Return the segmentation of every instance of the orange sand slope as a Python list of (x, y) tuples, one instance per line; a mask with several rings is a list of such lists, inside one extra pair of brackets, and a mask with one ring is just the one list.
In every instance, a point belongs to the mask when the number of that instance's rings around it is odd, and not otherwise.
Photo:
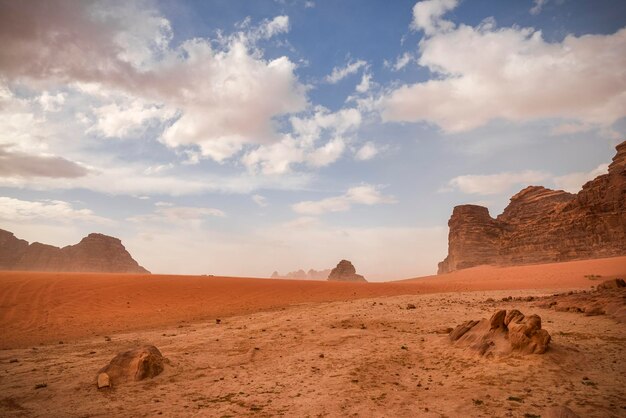
[(353, 283), (190, 276), (104, 274), (11, 272), (0, 272), (0, 348), (13, 348), (112, 333), (171, 325), (186, 321), (212, 320), (216, 318), (282, 308), (293, 304), (338, 301), (353, 299), (409, 294), (482, 290), (584, 288), (598, 283), (584, 275), (601, 275), (599, 280), (617, 277), (626, 277), (626, 257), (613, 258), (521, 267), (496, 268), (484, 266), (443, 275), (397, 282), (379, 283)]

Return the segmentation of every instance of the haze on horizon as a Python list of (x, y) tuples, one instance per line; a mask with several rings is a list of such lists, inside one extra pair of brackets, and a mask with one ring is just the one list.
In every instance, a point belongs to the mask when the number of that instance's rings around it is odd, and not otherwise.
[(75, 243), (92, 231), (119, 237), (136, 260), (154, 273), (205, 274), (268, 277), (272, 272), (331, 268), (342, 258), (349, 259), (368, 280), (397, 279), (433, 274), (447, 252), (447, 220), (456, 204), (475, 203), (489, 207), (492, 215), (500, 213), (512, 195), (530, 183), (577, 192), (585, 182), (606, 171), (616, 144), (626, 139), (626, 3), (622, 1), (534, 0), (512, 2), (468, 0), (382, 1), (135, 1), (0, 1), (0, 226), (21, 238), (62, 246)]

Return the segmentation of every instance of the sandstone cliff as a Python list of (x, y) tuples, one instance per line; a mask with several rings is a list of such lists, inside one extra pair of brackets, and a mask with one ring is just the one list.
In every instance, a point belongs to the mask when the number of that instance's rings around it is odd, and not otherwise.
[(616, 147), (617, 153), (609, 167), (608, 173), (587, 182), (578, 194), (552, 190), (538, 186), (529, 186), (512, 197), (510, 203), (496, 219), (490, 216), (487, 208), (474, 205), (463, 205), (455, 207), (449, 222), (448, 256), (439, 264), (438, 274), (479, 265), (512, 265), (542, 263), (615, 256), (626, 254), (626, 141)]
[(0, 270), (31, 271), (93, 272), (126, 273), (148, 273), (150, 272), (138, 264), (127, 251), (119, 239), (101, 234), (91, 233), (77, 244), (60, 248), (36, 242), (29, 245), (27, 241), (16, 238), (13, 233), (0, 229)]

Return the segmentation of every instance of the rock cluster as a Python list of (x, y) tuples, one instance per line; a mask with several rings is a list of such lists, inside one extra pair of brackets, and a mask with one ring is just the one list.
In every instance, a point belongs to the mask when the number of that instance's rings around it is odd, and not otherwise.
[(165, 360), (159, 350), (155, 346), (147, 345), (132, 350), (120, 353), (113, 358), (108, 365), (103, 368), (98, 372), (97, 381), (98, 388), (109, 387), (131, 381), (138, 381), (147, 378), (152, 378), (160, 374), (164, 369)]
[(457, 346), (467, 347), (478, 352), (481, 356), (504, 355), (514, 352), (522, 354), (542, 354), (547, 351), (551, 338), (548, 332), (541, 327), (541, 318), (537, 315), (524, 316), (519, 310), (498, 310), (489, 320), (485, 319), (478, 321), (467, 321), (455, 327), (449, 335), (450, 340)]
[(366, 282), (366, 279), (362, 275), (356, 274), (356, 270), (350, 261), (346, 260), (341, 260), (328, 276), (328, 281), (337, 281), (360, 282)]
[(448, 256), (438, 265), (439, 274), (480, 265), (518, 265), (626, 255), (626, 141), (616, 147), (617, 153), (609, 167), (608, 172), (586, 183), (578, 194), (552, 190), (539, 186), (529, 186), (512, 197), (510, 202), (501, 215), (494, 219), (490, 215), (487, 208), (475, 205), (463, 205), (455, 207), (449, 222)]
[(283, 278), (294, 279), (317, 280), (323, 280), (327, 279), (331, 271), (330, 269), (322, 270), (318, 271), (314, 269), (310, 269), (306, 272), (302, 269), (290, 272), (284, 275), (282, 275), (276, 271), (272, 272), (271, 278)]
[(126, 273), (148, 273), (150, 272), (138, 264), (127, 251), (119, 239), (101, 234), (91, 233), (77, 244), (61, 248), (36, 242), (29, 245), (27, 241), (16, 238), (13, 233), (0, 229), (0, 270), (29, 271), (91, 272)]
[(621, 323), (626, 324), (626, 282), (622, 279), (618, 278), (605, 281), (596, 286), (596, 291), (588, 291), (570, 292), (544, 297), (538, 301), (537, 306), (561, 312), (570, 312), (581, 313), (587, 316), (593, 316), (606, 315)]

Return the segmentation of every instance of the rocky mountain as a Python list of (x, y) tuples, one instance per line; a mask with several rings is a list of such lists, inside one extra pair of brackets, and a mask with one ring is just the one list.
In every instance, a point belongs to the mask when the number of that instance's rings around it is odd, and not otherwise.
[(356, 270), (350, 261), (346, 260), (341, 260), (336, 267), (332, 270), (328, 276), (328, 281), (338, 281), (361, 282), (366, 282), (365, 278), (362, 275), (356, 274)]
[(148, 273), (150, 272), (138, 264), (127, 251), (119, 239), (101, 234), (93, 233), (84, 238), (77, 244), (61, 248), (36, 242), (31, 244), (24, 240), (16, 238), (13, 233), (0, 229), (0, 270), (27, 271), (95, 272), (122, 273)]
[(293, 279), (316, 280), (326, 280), (331, 270), (332, 269), (327, 269), (318, 271), (314, 269), (310, 269), (306, 272), (302, 269), (290, 272), (284, 275), (282, 275), (276, 271), (274, 271), (270, 278), (282, 278)]
[(512, 197), (510, 202), (501, 215), (493, 219), (485, 207), (474, 205), (463, 205), (455, 207), (449, 222), (448, 256), (439, 264), (438, 273), (440, 274), (484, 264), (493, 265), (516, 265), (554, 262), (626, 255), (626, 140), (616, 147), (617, 153), (609, 167), (608, 172), (586, 183), (576, 195), (539, 186), (529, 186)]

